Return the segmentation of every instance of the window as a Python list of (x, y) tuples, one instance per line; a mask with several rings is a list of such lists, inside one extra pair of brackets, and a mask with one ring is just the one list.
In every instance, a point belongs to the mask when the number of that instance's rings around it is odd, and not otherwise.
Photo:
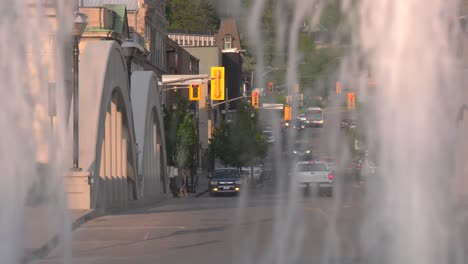
[(232, 36), (230, 35), (225, 35), (224, 40), (224, 49), (231, 49), (232, 47)]
[(147, 23), (145, 23), (145, 36), (147, 39), (151, 39), (151, 28), (149, 24)]

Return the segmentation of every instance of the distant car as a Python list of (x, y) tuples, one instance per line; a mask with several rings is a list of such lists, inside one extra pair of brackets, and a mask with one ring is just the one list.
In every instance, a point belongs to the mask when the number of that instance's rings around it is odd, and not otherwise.
[(229, 193), (236, 194), (240, 193), (242, 186), (242, 182), (241, 173), (238, 168), (219, 168), (221, 169), (216, 169), (213, 173), (210, 178), (209, 185), (209, 190), (211, 195), (213, 196), (220, 193)]
[(357, 122), (350, 119), (343, 119), (340, 124), (340, 127), (343, 129), (351, 129), (356, 127), (357, 123)]
[(295, 122), (294, 120), (293, 128), (297, 130), (302, 130), (306, 128), (304, 121), (303, 122), (300, 118), (296, 118)]
[(268, 144), (269, 143), (273, 143), (275, 142), (275, 138), (272, 131), (270, 130), (263, 130), (262, 133), (266, 136)]
[(290, 128), (291, 126), (291, 121), (285, 120), (287, 121), (283, 121), (281, 125), (283, 129), (284, 128)]
[(321, 196), (325, 194), (329, 196), (333, 196), (333, 174), (328, 167), (327, 163), (323, 162), (309, 161), (307, 162), (298, 162), (294, 168), (293, 175), (301, 187), (305, 188), (304, 190), (308, 192), (311, 188), (316, 189), (319, 195)]
[(305, 123), (307, 120), (306, 115), (305, 114), (301, 114), (297, 116), (297, 120), (298, 119), (301, 121)]
[(304, 161), (305, 160), (311, 160), (312, 158), (312, 150), (310, 146), (310, 145), (307, 144), (302, 142), (297, 142), (293, 145), (292, 150), (292, 155), (293, 159)]
[[(257, 180), (261, 179), (263, 168), (259, 166), (254, 166), (253, 168), (249, 167), (242, 167), (241, 170), (241, 174), (244, 178), (248, 177), (248, 178)], [(253, 170), (253, 176), (252, 173), (252, 168)]]

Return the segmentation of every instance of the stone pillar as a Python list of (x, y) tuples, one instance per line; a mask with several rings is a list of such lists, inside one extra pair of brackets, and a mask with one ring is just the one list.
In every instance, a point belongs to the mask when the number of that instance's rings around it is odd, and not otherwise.
[(109, 187), (110, 185), (112, 196), (112, 204), (119, 200), (118, 199), (117, 180), (118, 180), (117, 169), (117, 154), (118, 156), (117, 143), (118, 140), (117, 135), (117, 104), (114, 95), (111, 102), (111, 139), (111, 169)]
[(115, 150), (116, 156), (116, 179), (115, 177), (116, 185), (117, 199), (119, 202), (123, 201), (123, 174), (124, 176), (122, 169), (122, 157), (121, 153), (122, 149), (122, 113), (119, 108), (118, 110), (117, 108), (116, 125), (116, 152)]
[(112, 189), (110, 183), (112, 179), (111, 170), (111, 156), (112, 148), (111, 143), (112, 139), (111, 130), (111, 113), (106, 111), (105, 130), (105, 136), (104, 140), (105, 148), (105, 155), (103, 156), (105, 164), (105, 168), (104, 172), (105, 172), (102, 176), (102, 187), (100, 188), (104, 194), (102, 198), (106, 207), (112, 203)]
[(68, 172), (65, 176), (65, 187), (67, 192), (68, 204), (69, 209), (91, 209), (91, 191), (90, 186), (88, 183), (89, 172), (85, 171), (79, 172)]

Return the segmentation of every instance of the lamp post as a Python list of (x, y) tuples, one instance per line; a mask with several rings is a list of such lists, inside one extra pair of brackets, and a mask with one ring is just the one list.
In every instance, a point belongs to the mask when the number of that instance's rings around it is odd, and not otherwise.
[[(128, 76), (129, 84), (131, 84), (131, 73), (132, 75), (131, 67), (131, 63), (134, 56), (135, 58), (135, 56), (139, 50), (139, 48), (137, 44), (131, 41), (126, 41), (121, 45), (122, 51), (126, 61), (127, 65)], [(129, 92), (131, 88), (131, 85), (129, 85), (130, 89), (129, 88)]]
[(73, 63), (72, 67), (73, 77), (72, 84), (73, 82), (73, 170), (80, 171), (79, 164), (79, 43), (82, 36), (86, 28), (87, 24), (87, 15), (77, 12), (76, 11), (75, 15), (73, 31)]

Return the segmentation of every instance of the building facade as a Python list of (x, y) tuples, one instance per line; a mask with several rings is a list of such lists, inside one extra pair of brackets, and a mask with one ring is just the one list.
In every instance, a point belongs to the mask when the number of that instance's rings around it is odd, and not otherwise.
[(183, 47), (209, 47), (216, 46), (217, 44), (215, 37), (213, 33), (209, 31), (195, 31), (173, 30), (169, 30), (168, 37), (174, 41), (179, 45)]
[(166, 0), (80, 0), (80, 11), (88, 15), (88, 20), (102, 29), (108, 25), (114, 25), (113, 19), (106, 19), (103, 15), (109, 7), (118, 5), (125, 6), (126, 11), (128, 30), (128, 37), (124, 39), (134, 42), (144, 47), (147, 53), (144, 59), (146, 63), (142, 62), (139, 64), (147, 64), (146, 70), (153, 70), (159, 77), (167, 71), (166, 45), (167, 23), (165, 16)]

